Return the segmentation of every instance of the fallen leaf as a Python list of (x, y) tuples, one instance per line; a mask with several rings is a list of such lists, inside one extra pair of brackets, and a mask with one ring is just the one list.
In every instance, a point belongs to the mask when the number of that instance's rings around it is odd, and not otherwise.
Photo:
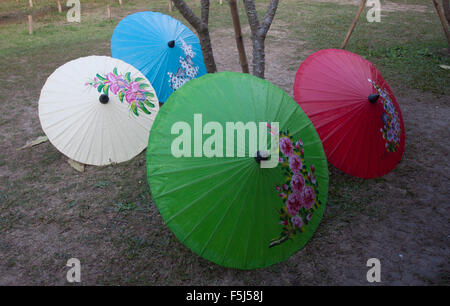
[(68, 161), (69, 165), (77, 171), (80, 172), (84, 172), (85, 166), (85, 165), (71, 159), (68, 159)]
[(442, 65), (444, 64), (438, 66), (442, 67), (441, 68), (449, 70), (447, 69), (450, 69), (450, 66), (448, 65)]
[(20, 150), (24, 149), (29, 148), (42, 143), (48, 141), (48, 137), (46, 136), (40, 136), (34, 140), (27, 142), (27, 144), (16, 150)]

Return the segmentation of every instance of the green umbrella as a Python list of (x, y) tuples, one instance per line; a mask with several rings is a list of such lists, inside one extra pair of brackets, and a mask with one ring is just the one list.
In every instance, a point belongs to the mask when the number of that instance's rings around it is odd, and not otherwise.
[[(246, 74), (227, 72), (206, 75), (191, 81), (174, 93), (159, 112), (152, 127), (147, 152), (147, 162), (148, 178), (154, 201), (165, 222), (181, 242), (199, 255), (220, 265), (242, 269), (261, 268), (284, 260), (303, 247), (313, 234), (322, 217), (328, 194), (328, 172), (326, 159), (321, 142), (311, 122), (298, 105), (283, 91), (269, 82)], [(262, 168), (268, 159), (275, 159), (275, 167)], [(269, 142), (266, 150), (260, 150), (265, 142)], [(256, 150), (252, 143), (258, 138)], [(277, 144), (272, 146), (270, 141), (275, 139)]]

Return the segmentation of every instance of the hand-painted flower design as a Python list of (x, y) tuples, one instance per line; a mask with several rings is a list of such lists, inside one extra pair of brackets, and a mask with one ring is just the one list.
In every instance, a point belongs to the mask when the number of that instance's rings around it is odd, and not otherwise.
[(304, 188), (301, 194), (301, 197), (302, 207), (309, 209), (315, 204), (315, 194), (312, 188), (308, 186)]
[(297, 215), (291, 218), (291, 223), (295, 226), (293, 227), (300, 228), (301, 228), (303, 224), (303, 221), (301, 217)]
[[(284, 204), (280, 210), (280, 223), (283, 227), (280, 236), (274, 239), (270, 242), (269, 247), (273, 247), (293, 238), (296, 234), (300, 234), (304, 232), (306, 227), (313, 217), (315, 211), (321, 204), (318, 196), (319, 192), (318, 188), (318, 184), (315, 173), (316, 169), (313, 164), (309, 167), (305, 164), (303, 142), (301, 139), (295, 139), (288, 131), (280, 132), (280, 166), (285, 174), (286, 180), (275, 186), (275, 190), (279, 195)], [(270, 124), (267, 129), (271, 129)]]
[(299, 173), (303, 166), (302, 162), (300, 157), (296, 155), (293, 155), (289, 157), (289, 166), (293, 173)]
[(110, 72), (106, 74), (107, 81), (103, 82), (105, 86), (109, 86), (109, 90), (114, 94), (117, 95), (117, 93), (128, 85), (126, 81), (124, 79), (123, 75), (118, 75), (117, 77), (114, 73)]
[(193, 58), (195, 57), (195, 53), (192, 49), (192, 45), (186, 44), (184, 40), (181, 40), (182, 44), (182, 49), (184, 53), (185, 57), (180, 57), (180, 66), (176, 73), (168, 72), (170, 86), (174, 91), (178, 89), (190, 80), (195, 78), (197, 75), (199, 70), (199, 66), (194, 65)]
[(304, 177), (300, 174), (296, 174), (292, 177), (291, 182), (291, 187), (293, 191), (294, 192), (301, 193), (303, 190), (305, 186), (305, 181)]
[(401, 131), (400, 124), (399, 115), (389, 95), (385, 89), (380, 88), (380, 86), (370, 79), (367, 79), (377, 91), (380, 96), (381, 100), (380, 100), (383, 105), (383, 112), (381, 118), (382, 123), (383, 121), (383, 126), (380, 130), (382, 137), (385, 141), (385, 147), (388, 152), (396, 152), (400, 145), (400, 137)]
[(91, 86), (97, 89), (98, 93), (102, 93), (109, 95), (110, 92), (118, 97), (121, 102), (126, 101), (130, 106), (130, 108), (134, 115), (139, 116), (139, 111), (140, 111), (146, 114), (151, 114), (151, 110), (155, 108), (156, 98), (154, 94), (147, 89), (151, 87), (145, 80), (144, 78), (138, 77), (132, 80), (130, 71), (124, 74), (119, 74), (117, 68), (114, 68), (112, 72), (107, 73), (105, 76), (98, 74), (94, 77), (92, 81), (85, 83), (85, 86)]
[(292, 216), (296, 216), (302, 206), (302, 197), (300, 193), (294, 192), (289, 195), (287, 200), (286, 202), (286, 206), (288, 213)]
[(280, 149), (283, 154), (288, 157), (290, 157), (293, 153), (293, 148), (292, 143), (289, 138), (285, 137), (284, 137), (280, 139)]

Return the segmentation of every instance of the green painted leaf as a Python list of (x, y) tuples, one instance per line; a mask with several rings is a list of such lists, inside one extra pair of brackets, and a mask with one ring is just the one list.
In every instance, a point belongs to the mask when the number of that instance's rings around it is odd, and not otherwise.
[(123, 102), (123, 99), (125, 95), (122, 91), (119, 91), (118, 96), (121, 102)]
[(131, 108), (133, 112), (136, 116), (139, 116), (137, 108), (135, 104), (135, 100), (131, 105)]
[(104, 94), (108, 95), (109, 91), (109, 85), (107, 85), (103, 87), (103, 90)]
[(144, 81), (144, 78), (139, 77), (135, 79), (135, 82), (139, 82)]
[(131, 73), (129, 72), (125, 74), (125, 78), (127, 82), (131, 82)]
[(145, 100), (145, 102), (144, 103), (150, 107), (153, 108), (156, 106), (151, 102), (149, 101), (151, 100)]
[(101, 80), (104, 81), (108, 80), (104, 77), (98, 74), (96, 74), (96, 77)]
[(99, 93), (101, 93), (103, 88), (105, 85), (99, 85), (97, 89)]
[(150, 111), (147, 110), (142, 102), (139, 102), (139, 105), (142, 111), (147, 114), (150, 114)]
[(143, 93), (148, 97), (154, 97), (155, 95), (151, 92), (146, 91), (146, 92)]
[(139, 87), (142, 89), (151, 87), (149, 85), (145, 83), (141, 83), (140, 85), (139, 83)]
[(118, 74), (117, 68), (116, 66), (113, 70), (113, 74), (117, 76)]

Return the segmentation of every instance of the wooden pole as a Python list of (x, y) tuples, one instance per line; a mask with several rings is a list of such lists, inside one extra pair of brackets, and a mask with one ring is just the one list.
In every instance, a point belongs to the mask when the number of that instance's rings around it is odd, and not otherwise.
[(33, 7), (33, 0), (29, 0), (29, 6), (32, 7)]
[(57, 2), (58, 12), (61, 13), (62, 11), (61, 0), (57, 0)]
[(121, 7), (122, 3), (122, 0), (119, 0), (119, 4)]
[(242, 35), (240, 22), (236, 0), (229, 0), (229, 4), (233, 22), (236, 42), (240, 60), (241, 67), (243, 73), (249, 73), (249, 69)]
[(449, 51), (450, 51), (450, 37), (449, 30), (448, 30), (446, 22), (445, 17), (437, 1), (436, 0), (432, 0), (435, 7), (437, 13), (439, 17), (443, 29), (447, 39)]
[(110, 20), (111, 20), (111, 13), (110, 6), (111, 5), (107, 4), (107, 9), (106, 7), (107, 15), (107, 19)]
[(28, 23), (29, 35), (32, 35), (33, 33), (33, 26), (32, 15), (28, 15)]
[(219, 4), (222, 5), (223, 4), (223, 0), (219, 0)]
[(341, 46), (341, 49), (345, 49), (345, 48), (350, 37), (358, 21), (362, 11), (364, 8), (367, 0), (362, 0), (356, 15), (351, 26), (350, 27), (346, 36)]
[(172, 0), (167, 1), (169, 2), (169, 12), (172, 12), (173, 10), (173, 5)]

